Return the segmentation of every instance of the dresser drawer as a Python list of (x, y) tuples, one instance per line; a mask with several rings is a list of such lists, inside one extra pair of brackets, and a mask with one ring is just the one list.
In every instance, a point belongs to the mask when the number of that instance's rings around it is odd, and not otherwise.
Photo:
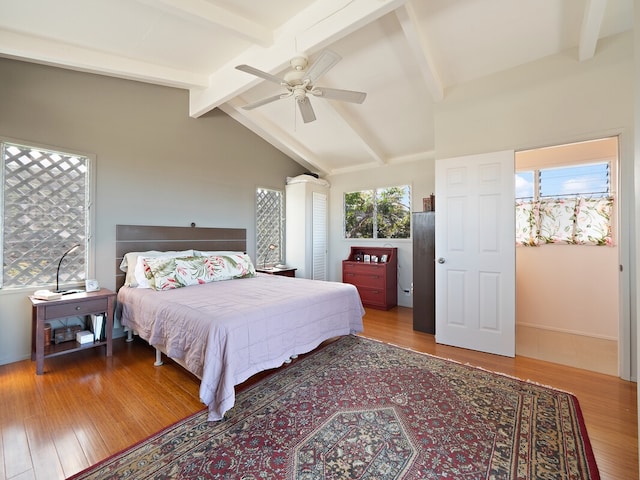
[(343, 262), (343, 271), (348, 273), (370, 275), (383, 275), (386, 270), (386, 265), (384, 264), (367, 263), (359, 262)]
[(360, 295), (361, 300), (363, 304), (371, 306), (375, 306), (384, 307), (386, 303), (385, 289), (368, 288), (357, 286), (357, 289)]
[(374, 288), (383, 289), (385, 288), (385, 277), (384, 272), (378, 272), (374, 271), (365, 273), (360, 273), (345, 271), (343, 281), (347, 283), (351, 283), (355, 285)]
[(80, 302), (76, 301), (68, 304), (55, 304), (45, 307), (45, 320), (75, 316), (81, 316), (96, 313), (108, 312), (108, 298), (100, 298)]

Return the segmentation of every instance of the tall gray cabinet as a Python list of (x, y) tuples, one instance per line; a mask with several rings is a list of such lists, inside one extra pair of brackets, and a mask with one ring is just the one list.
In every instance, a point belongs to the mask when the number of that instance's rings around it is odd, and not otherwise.
[(415, 212), (412, 219), (413, 235), (413, 329), (427, 333), (435, 334), (435, 212)]

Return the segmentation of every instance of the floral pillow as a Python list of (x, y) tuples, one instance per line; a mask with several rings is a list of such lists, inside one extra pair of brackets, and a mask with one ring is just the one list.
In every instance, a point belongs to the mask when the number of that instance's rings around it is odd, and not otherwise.
[(548, 199), (540, 201), (540, 239), (542, 243), (573, 243), (576, 208), (576, 199)]
[(244, 253), (239, 253), (237, 254), (200, 257), (207, 259), (214, 267), (213, 274), (214, 278), (213, 281), (225, 280), (249, 276), (253, 276), (256, 274), (254, 265), (253, 265), (249, 256)]
[(606, 197), (604, 198), (579, 198), (576, 216), (575, 239), (575, 243), (587, 245), (612, 245), (611, 222), (611, 218), (613, 207), (613, 197)]
[(145, 258), (145, 274), (151, 287), (157, 290), (167, 290), (194, 285), (255, 275), (255, 269), (248, 255), (243, 254), (224, 256), (197, 256), (166, 258)]
[(534, 246), (539, 244), (538, 234), (539, 214), (539, 203), (536, 201), (517, 201), (515, 207), (516, 241), (516, 246)]

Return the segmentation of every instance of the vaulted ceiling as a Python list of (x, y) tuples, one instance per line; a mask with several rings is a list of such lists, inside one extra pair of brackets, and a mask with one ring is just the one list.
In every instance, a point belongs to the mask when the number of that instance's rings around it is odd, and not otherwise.
[[(564, 51), (575, 52), (576, 61), (587, 61), (598, 53), (598, 39), (633, 29), (633, 0), (217, 0), (0, 0), (0, 56), (189, 90), (190, 116), (198, 117), (217, 107), (312, 171), (322, 175), (371, 168), (393, 163), (434, 157), (433, 108), (454, 86)], [(245, 64), (281, 78), (291, 69), (290, 59), (305, 54), (312, 65), (327, 48), (342, 58), (314, 83), (318, 86), (367, 92), (362, 105), (308, 95), (317, 120), (305, 124), (293, 96), (279, 99), (247, 111), (243, 106), (287, 91), (282, 85), (234, 68)]]

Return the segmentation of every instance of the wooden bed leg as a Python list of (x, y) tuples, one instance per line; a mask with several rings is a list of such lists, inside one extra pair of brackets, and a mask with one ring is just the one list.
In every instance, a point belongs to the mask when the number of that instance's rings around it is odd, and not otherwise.
[(126, 342), (132, 342), (133, 340), (133, 332), (130, 328), (127, 332), (127, 337)]
[(154, 362), (154, 366), (159, 366), (163, 365), (162, 356), (162, 352), (158, 349), (156, 347), (156, 361)]

